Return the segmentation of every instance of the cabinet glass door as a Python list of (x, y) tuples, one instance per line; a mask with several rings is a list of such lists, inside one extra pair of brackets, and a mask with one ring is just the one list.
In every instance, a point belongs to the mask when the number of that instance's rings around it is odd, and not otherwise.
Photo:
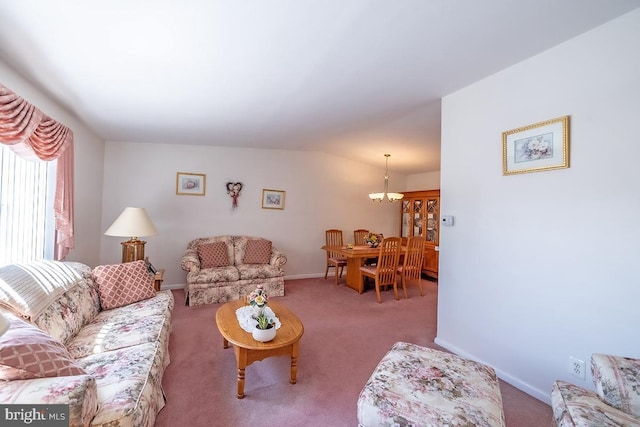
[(401, 233), (401, 237), (409, 237), (409, 233), (411, 225), (410, 224), (410, 219), (411, 200), (402, 200), (402, 215), (401, 222), (402, 220)]
[(438, 242), (439, 218), (438, 219), (439, 206), (438, 199), (427, 199), (427, 226), (426, 241), (436, 243)]
[(424, 204), (422, 199), (417, 199), (413, 201), (413, 229), (412, 236), (423, 236), (423, 232), (425, 224), (424, 223), (424, 215), (423, 208)]

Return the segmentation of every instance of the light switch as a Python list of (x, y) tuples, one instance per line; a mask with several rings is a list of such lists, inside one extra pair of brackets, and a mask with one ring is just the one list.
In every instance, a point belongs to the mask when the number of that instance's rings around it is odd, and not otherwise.
[(454, 217), (452, 216), (442, 216), (441, 219), (442, 225), (445, 226), (453, 226), (454, 224)]

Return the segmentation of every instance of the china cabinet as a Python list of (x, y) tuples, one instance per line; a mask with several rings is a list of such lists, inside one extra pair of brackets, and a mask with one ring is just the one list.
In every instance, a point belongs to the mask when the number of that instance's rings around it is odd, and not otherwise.
[(401, 201), (401, 215), (400, 234), (405, 244), (408, 237), (415, 236), (421, 236), (425, 238), (425, 252), (423, 264), (423, 273), (437, 278), (438, 270), (439, 218), (440, 189), (423, 191), (404, 192), (404, 197)]

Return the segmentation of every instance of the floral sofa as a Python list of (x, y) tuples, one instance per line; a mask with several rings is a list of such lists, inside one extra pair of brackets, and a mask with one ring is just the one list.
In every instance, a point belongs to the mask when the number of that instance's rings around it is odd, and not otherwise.
[(91, 268), (83, 264), (51, 261), (39, 261), (31, 263), (10, 265), (0, 268), (0, 309), (11, 322), (8, 331), (0, 337), (0, 404), (69, 404), (69, 426), (137, 427), (154, 425), (157, 413), (166, 404), (161, 384), (164, 371), (170, 360), (168, 348), (174, 299), (171, 291), (155, 292), (153, 277), (148, 273), (145, 261)]
[(187, 272), (185, 293), (188, 306), (232, 301), (245, 297), (260, 283), (270, 297), (284, 296), (285, 291), (283, 266), (287, 260), (286, 256), (275, 248), (271, 241), (257, 237), (225, 235), (192, 240), (188, 245), (181, 262), (181, 268)]
[(599, 427), (618, 426), (640, 426), (640, 359), (601, 354), (593, 354), (591, 358), (591, 372), (596, 391), (588, 390), (564, 381), (556, 381), (553, 386), (551, 396), (555, 425), (562, 427), (587, 426)]

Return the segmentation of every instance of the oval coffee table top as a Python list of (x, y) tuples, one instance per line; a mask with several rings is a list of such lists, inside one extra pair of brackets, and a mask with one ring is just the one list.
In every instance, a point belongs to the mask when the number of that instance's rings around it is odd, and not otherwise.
[(276, 336), (272, 341), (266, 342), (261, 342), (254, 340), (251, 333), (245, 331), (240, 325), (237, 319), (236, 312), (237, 309), (246, 305), (245, 299), (234, 301), (226, 303), (219, 308), (216, 313), (216, 323), (220, 332), (224, 338), (232, 344), (242, 348), (253, 350), (266, 350), (284, 347), (292, 344), (300, 339), (304, 332), (304, 328), (302, 323), (298, 317), (284, 305), (276, 301), (270, 300), (268, 304), (280, 321), (281, 327), (276, 331)]

